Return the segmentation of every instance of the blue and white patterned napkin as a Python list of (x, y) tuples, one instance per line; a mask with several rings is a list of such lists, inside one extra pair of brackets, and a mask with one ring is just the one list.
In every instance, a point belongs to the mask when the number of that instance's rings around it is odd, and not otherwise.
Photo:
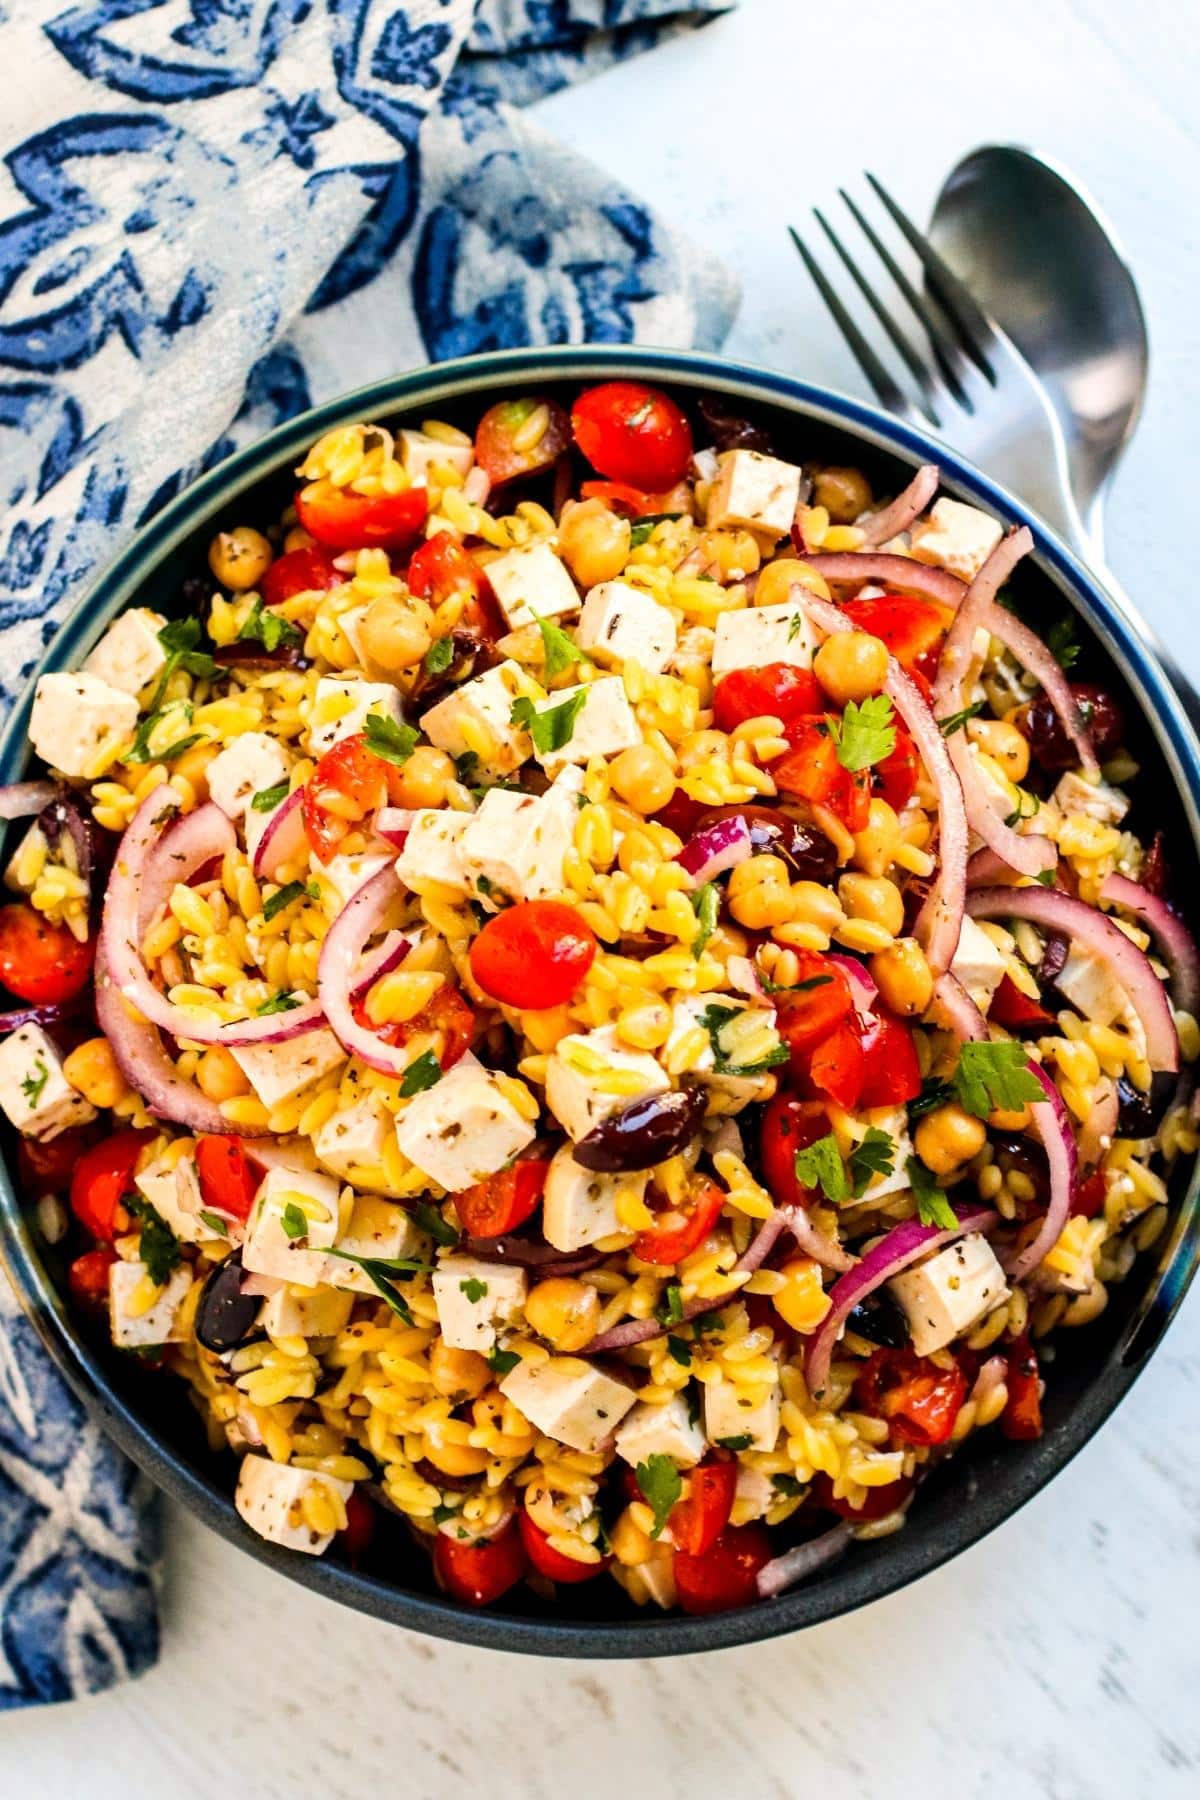
[[(8, 72), (0, 128), (0, 631), (0, 705), (15, 697), (87, 574), (197, 472), (312, 403), (400, 369), (489, 348), (545, 342), (635, 341), (711, 347), (723, 340), (737, 301), (731, 276), (588, 163), (552, 142), (519, 107), (567, 83), (698, 25), (736, 0), (78, 0), (25, 0), (0, 12), (0, 49)], [(7, 1293), (0, 1294), (0, 1709), (93, 1692), (148, 1666), (157, 1654), (154, 1511), (139, 1479), (82, 1414)]]

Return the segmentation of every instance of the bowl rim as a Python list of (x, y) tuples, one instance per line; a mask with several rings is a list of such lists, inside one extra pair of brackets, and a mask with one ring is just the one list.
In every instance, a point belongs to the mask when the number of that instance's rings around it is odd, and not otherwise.
[[(1194, 1168), (1172, 1237), (1149, 1292), (1071, 1415), (1050, 1438), (1014, 1450), (1010, 1478), (974, 1495), (936, 1545), (905, 1556), (903, 1537), (883, 1560), (852, 1558), (772, 1602), (719, 1615), (596, 1621), (473, 1610), (319, 1558), (298, 1557), (257, 1537), (239, 1519), (227, 1492), (155, 1437), (117, 1390), (72, 1321), (42, 1262), (4, 1161), (0, 1159), (0, 1257), (19, 1300), (68, 1383), (97, 1422), (156, 1484), (229, 1541), (313, 1591), (371, 1615), (448, 1640), (535, 1655), (617, 1658), (679, 1654), (763, 1641), (832, 1618), (887, 1595), (959, 1555), (1013, 1515), (1080, 1451), (1128, 1391), (1177, 1309), (1195, 1271), (1200, 1165)], [(47, 669), (72, 668), (165, 556), (241, 492), (296, 460), (310, 442), (338, 423), (375, 418), (511, 387), (514, 380), (594, 380), (626, 375), (773, 404), (799, 419), (850, 434), (872, 450), (912, 464), (937, 461), (948, 489), (1033, 529), (1036, 547), (1032, 560), (1073, 603), (1129, 683), (1171, 772), (1194, 843), (1200, 850), (1200, 743), (1152, 649), (1153, 635), (1128, 604), (1119, 603), (1027, 506), (931, 435), (835, 390), (715, 354), (623, 345), (543, 347), (484, 353), (383, 378), (314, 407), (222, 461), (179, 493), (91, 580), (52, 639), (0, 735), (0, 781), (15, 780), (28, 755), (27, 724), (35, 680)]]

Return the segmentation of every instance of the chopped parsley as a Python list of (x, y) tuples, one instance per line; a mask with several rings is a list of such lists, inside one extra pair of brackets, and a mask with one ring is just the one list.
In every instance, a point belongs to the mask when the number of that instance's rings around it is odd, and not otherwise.
[(123, 1202), (130, 1214), (141, 1222), (141, 1232), (139, 1240), (139, 1256), (155, 1286), (163, 1286), (182, 1260), (179, 1238), (150, 1202), (142, 1198), (127, 1194)]
[(268, 1016), (287, 1012), (303, 1005), (303, 996), (290, 991), (282, 991), (256, 1007), (256, 1016)]
[(925, 1225), (953, 1231), (958, 1225), (958, 1220), (944, 1190), (939, 1187), (934, 1176), (917, 1157), (911, 1155), (906, 1162), (906, 1170), (916, 1203), (920, 1222)]
[(588, 698), (588, 688), (582, 687), (573, 694), (555, 704), (536, 708), (532, 699), (527, 696), (520, 696), (512, 702), (510, 722), (529, 731), (536, 751), (543, 755), (563, 749), (572, 739), (578, 717)]
[(132, 746), (123, 759), (128, 763), (139, 765), (154, 761), (170, 761), (201, 740), (202, 734), (191, 732), (174, 739), (162, 748), (155, 747), (153, 741), (163, 728), (177, 720), (179, 725), (186, 728), (192, 724), (193, 710), (190, 701), (178, 700), (148, 714), (138, 726)]
[(790, 645), (803, 628), (804, 624), (803, 613), (797, 612), (790, 617), (787, 641)]
[(692, 957), (698, 961), (717, 927), (720, 903), (720, 893), (715, 881), (708, 881), (696, 890), (691, 897), (692, 907), (699, 921), (699, 929), (691, 944)]
[(31, 1109), (35, 1109), (38, 1105), (49, 1079), (50, 1070), (39, 1050), (36, 1057), (33, 1070), (23, 1078), (20, 1085), (23, 1093)]
[(861, 1198), (875, 1176), (886, 1177), (892, 1173), (895, 1165), (896, 1146), (890, 1135), (879, 1127), (871, 1126), (867, 1131), (863, 1139), (852, 1151), (849, 1161), (849, 1169), (855, 1198)]
[(833, 729), (838, 762), (850, 772), (857, 773), (886, 759), (895, 750), (896, 734), (892, 702), (885, 693), (868, 698), (860, 704), (852, 700), (847, 702), (841, 722)]
[(215, 1213), (209, 1210), (201, 1209), (198, 1216), (201, 1220), (215, 1236), (227, 1238), (229, 1234), (228, 1223)]
[(293, 881), (283, 886), (265, 900), (263, 906), (263, 917), (265, 922), (269, 922), (290, 905), (309, 894), (309, 884), (299, 881)]
[(809, 1146), (796, 1152), (794, 1166), (797, 1181), (804, 1187), (821, 1190), (827, 1199), (835, 1203), (843, 1201), (850, 1196), (850, 1187), (845, 1166), (835, 1136), (830, 1132)]
[(332, 1249), (324, 1253), (352, 1263), (362, 1270), (393, 1313), (405, 1324), (410, 1326), (414, 1323), (411, 1311), (406, 1301), (396, 1288), (394, 1277), (409, 1279), (413, 1274), (427, 1271), (430, 1266), (410, 1259), (363, 1258), (343, 1251)]
[(721, 1032), (734, 1020), (743, 1017), (754, 1009), (710, 1003), (699, 1016), (698, 1022), (708, 1034), (714, 1057), (714, 1072), (736, 1076), (749, 1076), (763, 1072), (789, 1061), (789, 1050), (781, 1042), (764, 1057), (752, 1063), (737, 1063), (728, 1054), (721, 1041)]
[(1044, 1089), (1029, 1069), (1029, 1059), (1024, 1047), (1013, 1039), (994, 1042), (968, 1042), (962, 1046), (953, 1082), (954, 1089), (965, 1110), (983, 1119), (993, 1110), (1019, 1111), (1027, 1104), (1045, 1099)]
[(289, 1240), (296, 1241), (308, 1237), (309, 1223), (307, 1216), (301, 1207), (294, 1202), (288, 1202), (283, 1209), (280, 1218), (282, 1229)]
[(1065, 674), (1076, 664), (1082, 649), (1075, 635), (1075, 621), (1069, 616), (1063, 616), (1052, 625), (1046, 635), (1046, 645)]
[(303, 636), (299, 629), (275, 611), (265, 608), (261, 598), (256, 597), (251, 610), (238, 631), (237, 637), (238, 641), (260, 642), (270, 654), (282, 646), (300, 642)]
[(289, 783), (285, 780), (273, 786), (256, 792), (250, 802), (251, 809), (260, 812), (271, 812), (286, 799), (289, 791)]
[(159, 708), (171, 677), (179, 667), (197, 679), (209, 679), (215, 672), (216, 665), (212, 655), (198, 649), (201, 633), (199, 621), (195, 618), (169, 621), (158, 634), (159, 643), (168, 655), (149, 708), (152, 713)]
[(421, 1229), (430, 1235), (436, 1243), (444, 1247), (454, 1247), (459, 1241), (459, 1234), (453, 1226), (444, 1216), (439, 1207), (429, 1202), (416, 1202), (409, 1207), (410, 1214)]
[(496, 1347), (487, 1353), (486, 1359), (491, 1370), (496, 1374), (502, 1377), (515, 1368), (521, 1359), (518, 1353)]
[(636, 1465), (635, 1476), (643, 1497), (652, 1509), (654, 1522), (650, 1535), (655, 1539), (659, 1537), (682, 1491), (682, 1480), (678, 1469), (670, 1457), (656, 1452), (645, 1461)]
[(659, 523), (675, 520), (686, 515), (674, 512), (643, 515), (632, 523), (630, 545), (631, 549), (639, 547), (649, 540), (655, 528)]
[(984, 702), (978, 701), (943, 719), (938, 721), (941, 732), (944, 737), (948, 737), (964, 727), (968, 721), (976, 716), (983, 710)]
[(449, 670), (454, 660), (455, 650), (453, 638), (448, 635), (437, 639), (431, 644), (423, 659), (423, 666), (425, 673), (433, 677), (440, 676)]
[(681, 1366), (687, 1368), (691, 1366), (692, 1358), (691, 1346), (683, 1339), (674, 1335), (667, 1335), (667, 1346), (668, 1352), (674, 1361)]
[(456, 777), (462, 784), (470, 786), (477, 771), (479, 760), (478, 753), (468, 750), (454, 758)]
[(682, 1295), (682, 1289), (680, 1285), (673, 1283), (667, 1285), (656, 1311), (656, 1316), (661, 1323), (669, 1324), (681, 1323), (684, 1318)]
[(540, 631), (544, 654), (544, 679), (549, 681), (568, 668), (578, 663), (592, 664), (593, 659), (558, 626), (551, 621), (540, 616), (530, 608)]
[(950, 1083), (935, 1077), (926, 1077), (923, 1081), (920, 1095), (907, 1103), (907, 1116), (911, 1125), (952, 1098), (954, 1091)]
[(718, 1445), (735, 1453), (749, 1449), (753, 1442), (753, 1433), (746, 1432), (739, 1434), (723, 1437), (716, 1440)]
[(471, 1277), (460, 1281), (459, 1286), (460, 1290), (465, 1296), (470, 1304), (474, 1305), (487, 1296), (489, 1284), (475, 1277)]
[(442, 1078), (443, 1070), (432, 1050), (427, 1050), (414, 1060), (405, 1070), (401, 1080), (400, 1093), (401, 1097), (408, 1098), (434, 1087)]
[(364, 735), (366, 747), (375, 756), (401, 767), (410, 759), (419, 739), (419, 733), (413, 726), (400, 724), (391, 718), (369, 711), (364, 720)]

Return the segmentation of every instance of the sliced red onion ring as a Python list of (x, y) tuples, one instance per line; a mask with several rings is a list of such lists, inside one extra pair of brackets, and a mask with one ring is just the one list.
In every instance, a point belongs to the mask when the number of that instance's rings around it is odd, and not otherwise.
[(684, 1303), (679, 1318), (672, 1325), (664, 1324), (654, 1318), (628, 1320), (599, 1335), (584, 1347), (580, 1354), (590, 1356), (628, 1348), (666, 1335), (676, 1323), (686, 1322), (704, 1313), (717, 1311), (736, 1297), (735, 1290), (725, 1299), (696, 1299)]
[(848, 978), (852, 991), (855, 1010), (860, 1018), (870, 1014), (878, 995), (878, 988), (864, 964), (850, 956), (838, 953), (830, 953), (826, 959), (840, 966)]
[(967, 883), (968, 889), (1015, 881), (1017, 877), (1016, 872), (994, 851), (984, 845), (970, 857), (967, 867)]
[(57, 790), (54, 783), (47, 780), (21, 782), (0, 786), (0, 821), (12, 821), (33, 816), (39, 813), (56, 798)]
[(977, 919), (1025, 918), (1051, 932), (1060, 932), (1085, 948), (1103, 964), (1128, 997), (1145, 1031), (1147, 1056), (1152, 1069), (1177, 1073), (1179, 1066), (1179, 1041), (1168, 997), (1148, 958), (1137, 948), (1113, 920), (1087, 904), (1060, 891), (1035, 885), (1018, 888), (995, 887), (976, 890), (967, 896), (967, 913)]
[(1046, 1091), (1047, 1101), (1033, 1104), (1031, 1110), (1034, 1126), (1047, 1158), (1050, 1180), (1050, 1197), (1047, 1211), (1034, 1238), (1006, 1262), (1006, 1270), (1012, 1280), (1017, 1283), (1034, 1270), (1057, 1241), (1068, 1218), (1075, 1188), (1078, 1162), (1075, 1136), (1065, 1107), (1052, 1079), (1038, 1063), (1030, 1059), (1027, 1066)]
[(808, 567), (834, 585), (857, 585), (876, 581), (890, 590), (899, 589), (933, 600), (952, 609), (960, 607), (967, 590), (966, 585), (960, 578), (945, 570), (918, 562), (906, 556), (874, 551), (808, 554), (803, 559)]
[(1195, 940), (1187, 927), (1161, 896), (1119, 874), (1108, 876), (1101, 890), (1100, 898), (1133, 915), (1153, 936), (1170, 970), (1174, 1001), (1177, 1008), (1196, 1016), (1200, 1010), (1200, 958)]
[(773, 1598), (840, 1558), (853, 1540), (853, 1528), (848, 1522), (841, 1522), (823, 1534), (776, 1557), (762, 1567), (755, 1578), (760, 1599)]
[(675, 859), (690, 877), (694, 886), (700, 886), (748, 859), (752, 854), (751, 834), (745, 818), (736, 814), (717, 821), (695, 833), (683, 847)]
[(953, 1229), (941, 1229), (910, 1219), (893, 1228), (863, 1256), (853, 1269), (841, 1277), (830, 1292), (831, 1310), (806, 1346), (805, 1375), (810, 1394), (819, 1398), (827, 1383), (833, 1351), (848, 1316), (869, 1294), (928, 1252), (967, 1234), (987, 1230), (999, 1220), (996, 1212), (976, 1204), (954, 1209), (959, 1224)]
[(1098, 775), (1099, 766), (1080, 710), (1060, 665), (1050, 649), (1037, 634), (1005, 608), (993, 601), (983, 609), (982, 622), (993, 636), (1001, 641), (1025, 670), (1036, 678), (1045, 692), (1069, 740), (1075, 748), (1081, 764), (1090, 774)]
[(350, 989), (350, 997), (353, 1002), (361, 999), (375, 983), (402, 963), (412, 947), (412, 941), (398, 930), (391, 930), (382, 941), (363, 961)]
[(416, 815), (414, 810), (390, 806), (380, 808), (376, 816), (374, 827), (377, 834), (398, 849), (402, 849), (409, 833)]
[(381, 927), (389, 909), (405, 892), (393, 868), (389, 866), (370, 878), (351, 897), (323, 941), (318, 967), (318, 1000), (328, 1022), (345, 1049), (356, 1055), (370, 1067), (391, 1075), (401, 1075), (408, 1063), (404, 1049), (391, 1045), (353, 1018), (351, 990), (365, 945), (375, 931)]
[(140, 940), (177, 884), (186, 884), (196, 872), (237, 844), (233, 825), (219, 807), (210, 802), (183, 816), (177, 816), (161, 832), (146, 851), (139, 875), (138, 931)]
[(864, 532), (864, 544), (868, 547), (876, 546), (907, 531), (933, 501), (940, 482), (940, 471), (937, 465), (923, 465), (910, 483), (887, 507), (856, 521), (857, 527)]
[[(810, 1216), (802, 1206), (786, 1206), (780, 1209), (785, 1226), (801, 1251), (823, 1266), (841, 1273), (848, 1271), (856, 1265), (857, 1259), (834, 1240), (817, 1230)], [(738, 1265), (739, 1270), (746, 1266), (744, 1257)]]
[(271, 815), (255, 850), (252, 863), (254, 874), (260, 878), (275, 879), (277, 869), (284, 864), (307, 860), (308, 842), (304, 829), (301, 807), (303, 786), (291, 792)]
[(949, 1027), (961, 1041), (985, 1041), (989, 1035), (986, 1019), (976, 1004), (955, 976), (947, 971), (937, 978), (934, 987), (934, 998)]

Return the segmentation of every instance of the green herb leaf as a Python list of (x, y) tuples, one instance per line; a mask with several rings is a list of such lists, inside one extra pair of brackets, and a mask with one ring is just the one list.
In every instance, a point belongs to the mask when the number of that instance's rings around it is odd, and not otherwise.
[(1004, 823), (1011, 828), (1016, 826), (1023, 819), (1033, 817), (1040, 809), (1040, 798), (1024, 789), (1018, 789), (1019, 799), (1017, 807), (1005, 818)]
[(294, 1202), (287, 1202), (280, 1216), (281, 1227), (289, 1240), (296, 1241), (307, 1237), (309, 1229), (309, 1220), (302, 1208)]
[(265, 608), (262, 599), (256, 597), (250, 612), (237, 633), (238, 641), (260, 642), (268, 652), (273, 652), (284, 644), (301, 642), (303, 634), (289, 621), (276, 611)]
[(50, 1071), (40, 1050), (36, 1057), (33, 1070), (23, 1078), (20, 1084), (23, 1093), (31, 1109), (36, 1108), (40, 1101), (49, 1078)]
[(159, 642), (167, 654), (167, 660), (162, 671), (148, 710), (153, 713), (159, 708), (170, 680), (176, 669), (181, 668), (197, 679), (208, 679), (215, 673), (216, 665), (212, 655), (198, 649), (201, 633), (199, 621), (195, 617), (168, 622), (158, 633)]
[(502, 1377), (515, 1368), (521, 1359), (518, 1353), (495, 1347), (485, 1356), (491, 1371)]
[(478, 753), (468, 750), (454, 758), (457, 779), (463, 784), (469, 786), (473, 782), (479, 763)]
[(433, 1272), (434, 1264), (408, 1257), (387, 1258), (383, 1257), (373, 1257), (365, 1258), (338, 1248), (330, 1248), (323, 1253), (339, 1260), (344, 1260), (365, 1269), (368, 1265), (390, 1276), (395, 1275), (407, 1281), (417, 1274)]
[(298, 881), (293, 881), (280, 888), (265, 900), (263, 906), (263, 917), (265, 922), (270, 922), (281, 912), (296, 901), (307, 896), (309, 891), (308, 884)]
[(123, 1202), (130, 1214), (142, 1223), (139, 1241), (139, 1256), (156, 1287), (164, 1285), (172, 1272), (182, 1261), (180, 1242), (175, 1233), (150, 1202), (139, 1196), (126, 1195)]
[(790, 617), (787, 642), (791, 643), (804, 627), (804, 617), (802, 613), (798, 612)]
[(907, 1104), (907, 1115), (910, 1125), (945, 1103), (953, 1097), (953, 1089), (949, 1082), (934, 1077), (927, 1077), (923, 1080), (921, 1094)]
[(1075, 635), (1075, 622), (1071, 616), (1064, 616), (1054, 623), (1046, 634), (1046, 644), (1062, 670), (1067, 673), (1075, 664), (1081, 652), (1081, 647)]
[(684, 1317), (682, 1295), (682, 1287), (678, 1284), (672, 1283), (667, 1285), (656, 1311), (659, 1321), (665, 1324), (673, 1324), (682, 1322)]
[(228, 1238), (229, 1234), (228, 1222), (212, 1211), (201, 1209), (198, 1215), (200, 1219), (216, 1237)]
[(439, 1207), (429, 1202), (422, 1201), (410, 1205), (408, 1210), (420, 1228), (433, 1238), (436, 1243), (443, 1247), (453, 1247), (459, 1242), (460, 1234), (444, 1216)]
[(287, 1012), (303, 1005), (303, 997), (295, 992), (283, 991), (264, 1002), (256, 1008), (256, 1016), (268, 1016)]
[(760, 973), (759, 979), (764, 991), (770, 994), (784, 992), (806, 992), (831, 983), (835, 977), (824, 975), (814, 976), (793, 984), (783, 984), (775, 983)]
[(448, 635), (437, 639), (432, 643), (423, 660), (423, 667), (426, 674), (436, 677), (445, 673), (453, 663), (455, 651), (453, 638)]
[(718, 924), (720, 903), (720, 891), (714, 880), (705, 883), (691, 895), (691, 905), (700, 923), (700, 929), (692, 940), (691, 951), (694, 959), (698, 961), (716, 929)]
[(540, 616), (530, 607), (531, 611), (540, 631), (544, 654), (544, 678), (547, 683), (566, 669), (579, 663), (592, 664), (593, 660), (565, 631), (551, 621)]
[(451, 1521), (457, 1517), (458, 1508), (441, 1502), (434, 1508), (431, 1518), (433, 1523), (438, 1526)]
[(380, 758), (402, 767), (410, 758), (419, 740), (419, 732), (412, 726), (398, 723), (392, 718), (369, 711), (365, 718), (363, 733), (367, 750)]
[(911, 1155), (906, 1161), (906, 1170), (917, 1206), (919, 1219), (922, 1224), (948, 1230), (957, 1229), (958, 1221), (946, 1194), (938, 1185), (934, 1176), (917, 1157)]
[(890, 1135), (882, 1129), (872, 1126), (852, 1152), (849, 1161), (854, 1198), (861, 1198), (875, 1176), (886, 1177), (892, 1173), (895, 1165), (896, 1145)]
[(984, 709), (984, 702), (980, 701), (968, 706), (944, 719), (938, 721), (943, 737), (949, 737), (965, 726), (968, 721), (979, 714)]
[(829, 1133), (811, 1145), (797, 1152), (794, 1164), (797, 1181), (807, 1188), (821, 1190), (830, 1201), (838, 1203), (849, 1197), (850, 1189), (845, 1166), (834, 1135)]
[(478, 1278), (472, 1277), (460, 1281), (459, 1287), (471, 1305), (476, 1304), (488, 1294), (488, 1284)]
[(260, 812), (271, 812), (287, 798), (289, 790), (289, 782), (285, 780), (273, 786), (256, 792), (250, 802), (251, 809)]
[(784, 1474), (777, 1474), (771, 1477), (772, 1485), (778, 1494), (786, 1498), (798, 1497), (803, 1491), (803, 1485), (795, 1476)]
[(193, 709), (189, 701), (177, 700), (149, 713), (138, 726), (132, 746), (123, 759), (129, 764), (140, 765), (153, 761), (170, 761), (201, 740), (201, 733), (189, 733), (170, 742), (168, 746), (160, 749), (153, 746), (152, 741), (159, 733), (165, 721), (171, 719), (186, 727), (192, 723)]
[(847, 702), (841, 722), (833, 729), (838, 762), (850, 772), (859, 772), (886, 759), (895, 749), (896, 735), (892, 702), (885, 693), (868, 698), (860, 704), (852, 700)]
[(406, 1067), (401, 1080), (400, 1093), (401, 1097), (408, 1098), (433, 1087), (442, 1079), (443, 1070), (432, 1050), (427, 1050)]
[(581, 687), (574, 693), (554, 704), (537, 707), (529, 696), (520, 696), (512, 702), (510, 722), (529, 730), (536, 752), (543, 755), (563, 749), (573, 737), (577, 720), (588, 698), (588, 687)]
[(698, 1021), (708, 1034), (714, 1057), (714, 1072), (741, 1077), (759, 1074), (789, 1061), (789, 1050), (781, 1043), (764, 1057), (753, 1063), (740, 1064), (731, 1060), (721, 1043), (721, 1032), (733, 1021), (753, 1009), (714, 1003), (705, 1008)]
[(687, 516), (676, 511), (656, 514), (644, 514), (632, 523), (631, 528), (630, 549), (636, 548), (648, 541), (657, 525), (664, 522), (678, 519)]
[(683, 1339), (673, 1335), (668, 1335), (667, 1340), (668, 1353), (676, 1363), (685, 1368), (691, 1366), (692, 1358), (691, 1346)]
[(650, 1536), (657, 1539), (666, 1525), (668, 1518), (682, 1491), (682, 1480), (678, 1469), (670, 1457), (656, 1452), (645, 1461), (636, 1465), (635, 1476), (642, 1494), (653, 1511), (654, 1521)]
[(719, 1446), (734, 1452), (739, 1452), (749, 1449), (753, 1442), (753, 1434), (748, 1432), (720, 1438), (716, 1441)]
[(995, 1042), (967, 1042), (960, 1051), (958, 1067), (953, 1078), (953, 1086), (963, 1107), (977, 1117), (986, 1118), (992, 1110), (1018, 1111), (1028, 1103), (1045, 1099), (1044, 1089), (1029, 1069), (1029, 1058), (1023, 1046), (1014, 1040), (1002, 1040)]

